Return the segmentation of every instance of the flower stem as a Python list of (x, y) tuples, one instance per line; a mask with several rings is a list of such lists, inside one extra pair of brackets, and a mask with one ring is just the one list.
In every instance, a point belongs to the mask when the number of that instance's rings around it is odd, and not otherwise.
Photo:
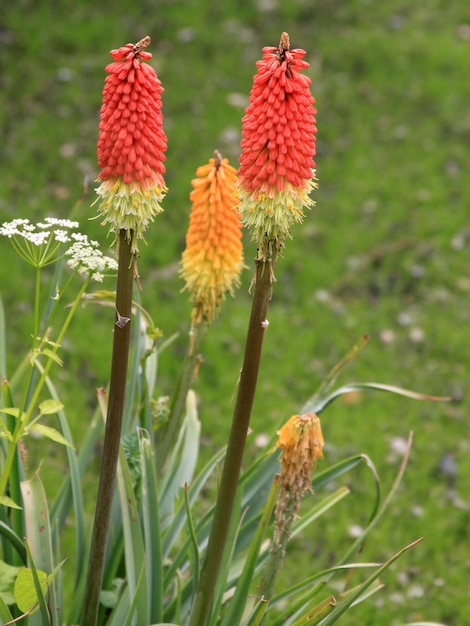
[(133, 277), (133, 256), (131, 250), (132, 237), (126, 238), (126, 230), (120, 230), (118, 243), (119, 251), (119, 263), (116, 292), (116, 317), (115, 321), (109, 392), (109, 397), (100, 476), (85, 592), (80, 626), (94, 626), (97, 621), (100, 594), (104, 568), (105, 557), (116, 476), (116, 471), (119, 452), (124, 405), (130, 339)]
[(175, 435), (177, 431), (185, 405), (187, 393), (193, 382), (195, 377), (195, 373), (199, 360), (199, 349), (207, 327), (205, 323), (196, 325), (191, 328), (189, 346), (182, 367), (180, 375), (170, 409), (170, 414), (167, 425), (157, 449), (157, 458), (158, 470), (162, 470), (171, 446), (175, 439)]
[(38, 337), (39, 331), (39, 317), (40, 295), (40, 285), (41, 267), (36, 267), (35, 292), (34, 317), (33, 332), (33, 349), (37, 347), (39, 339)]
[(268, 602), (272, 596), (276, 579), (282, 565), (285, 556), (287, 543), (291, 534), (292, 525), (298, 516), (298, 507), (294, 498), (286, 501), (286, 507), (283, 512), (283, 517), (282, 524), (276, 526), (272, 543), (268, 557), (265, 563), (263, 575), (261, 582), (258, 588), (259, 596), (264, 598)]
[(202, 568), (197, 592), (188, 626), (205, 626), (209, 613), (230, 523), (236, 491), (239, 483), (239, 478), (256, 386), (262, 350), (262, 344), (267, 323), (266, 316), (272, 290), (273, 270), (271, 261), (256, 259), (255, 288), (246, 341), (244, 359), (239, 381), (238, 391), (223, 471), (221, 479), (205, 561)]

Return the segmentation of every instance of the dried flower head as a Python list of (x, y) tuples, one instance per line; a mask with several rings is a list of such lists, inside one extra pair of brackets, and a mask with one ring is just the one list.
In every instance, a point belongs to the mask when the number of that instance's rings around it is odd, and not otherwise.
[(146, 37), (136, 44), (130, 44), (109, 52), (115, 61), (106, 67), (108, 75), (105, 82), (97, 148), (98, 162), (101, 169), (98, 179), (101, 183), (96, 191), (99, 197), (99, 212), (116, 233), (123, 229), (127, 232), (128, 239), (132, 239), (132, 252), (137, 253), (137, 239), (141, 237), (154, 217), (163, 210), (159, 204), (167, 191), (163, 177), (165, 170), (164, 163), (167, 144), (163, 126), (161, 94), (163, 89), (154, 69), (145, 63), (153, 55), (143, 50), (150, 44), (150, 38)]
[(293, 415), (278, 432), (279, 437), (277, 447), (282, 448), (281, 472), (278, 477), (279, 489), (278, 499), (275, 514), (275, 528), (261, 586), (264, 596), (271, 597), (275, 579), (286, 552), (286, 548), (293, 524), (297, 518), (302, 498), (311, 489), (311, 473), (316, 464), (317, 459), (323, 457), (322, 449), (324, 443), (319, 418), (313, 413), (301, 415)]
[(264, 260), (280, 250), (292, 224), (304, 218), (303, 207), (309, 208), (314, 204), (308, 194), (317, 187), (314, 168), (315, 138), (316, 133), (314, 99), (310, 92), (310, 79), (300, 72), (309, 66), (303, 59), (306, 52), (300, 49), (290, 49), (289, 34), (283, 33), (278, 47), (264, 47), (262, 60), (257, 62), (258, 73), (254, 76), (249, 105), (242, 120), (242, 150), (239, 173), (240, 211), (244, 225), (249, 228), (258, 248), (258, 257)]
[(243, 255), (240, 217), (235, 209), (238, 203), (236, 192), (237, 173), (235, 169), (216, 151), (215, 156), (205, 165), (197, 168), (196, 177), (192, 182), (193, 190), (189, 196), (192, 203), (189, 227), (186, 237), (186, 248), (182, 256), (181, 276), (186, 282), (184, 290), (192, 292), (193, 306), (193, 325), (205, 321), (210, 323), (218, 313), (218, 308), (226, 293), (232, 294), (239, 283), (239, 278), (243, 265)]
[(320, 421), (317, 415), (313, 413), (301, 415), (293, 415), (278, 432), (279, 438), (276, 446), (282, 449), (280, 484), (280, 498), (294, 498), (297, 507), (300, 506), (301, 499), (307, 491), (311, 490), (311, 474), (316, 465), (317, 459), (324, 457), (322, 451), (324, 443)]

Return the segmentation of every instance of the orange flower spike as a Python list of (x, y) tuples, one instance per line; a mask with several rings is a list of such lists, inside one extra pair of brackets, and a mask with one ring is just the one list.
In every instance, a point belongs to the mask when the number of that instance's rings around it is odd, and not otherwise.
[(289, 34), (283, 33), (278, 47), (264, 47), (262, 60), (257, 62), (258, 72), (254, 77), (248, 106), (242, 121), (242, 137), (239, 175), (240, 211), (243, 223), (250, 231), (258, 247), (258, 258), (264, 260), (281, 249), (293, 223), (301, 222), (304, 216), (303, 207), (311, 208), (314, 204), (308, 194), (317, 187), (314, 162), (316, 133), (314, 99), (310, 92), (310, 79), (300, 72), (309, 66), (303, 59), (306, 53), (300, 49), (290, 49)]
[(164, 165), (167, 142), (163, 127), (161, 94), (163, 89), (154, 69), (142, 61), (151, 60), (152, 55), (144, 50), (150, 43), (150, 37), (146, 37), (135, 44), (130, 44), (109, 52), (115, 61), (105, 67), (108, 73), (103, 90), (103, 100), (100, 114), (99, 135), (97, 147), (98, 164), (101, 169), (98, 179), (101, 183), (96, 191), (99, 197), (99, 212), (116, 233), (124, 229), (132, 243), (132, 253), (137, 254), (137, 240), (142, 237), (149, 224), (162, 210), (160, 203), (167, 191), (164, 180), (165, 169)]
[(180, 275), (186, 282), (184, 290), (192, 293), (194, 307), (192, 317), (193, 326), (199, 324), (203, 321), (210, 323), (216, 316), (221, 302), (227, 292), (232, 296), (239, 283), (239, 278), (243, 265), (242, 235), (240, 218), (235, 209), (238, 203), (236, 192), (237, 175), (235, 169), (216, 151), (215, 158), (211, 158), (207, 164), (198, 168), (196, 172), (197, 177), (192, 182), (193, 189), (190, 195), (192, 203), (189, 227), (186, 238), (186, 248), (182, 256)]

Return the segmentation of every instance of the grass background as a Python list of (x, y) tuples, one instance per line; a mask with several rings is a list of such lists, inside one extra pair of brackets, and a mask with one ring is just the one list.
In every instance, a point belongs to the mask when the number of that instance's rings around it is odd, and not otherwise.
[[(468, 384), (469, 342), (468, 206), (470, 187), (465, 176), (470, 132), (470, 84), (467, 79), (470, 38), (470, 15), (466, 1), (352, 0), (266, 0), (216, 3), (205, 0), (82, 3), (18, 0), (4, 8), (0, 20), (0, 221), (21, 217), (68, 216), (87, 178), (92, 190), (78, 211), (83, 231), (104, 242), (106, 234), (94, 217), (92, 182), (97, 174), (95, 150), (102, 87), (110, 49), (151, 34), (152, 63), (164, 85), (165, 127), (169, 142), (166, 180), (170, 189), (164, 208), (141, 250), (140, 269), (144, 289), (142, 301), (166, 336), (179, 331), (180, 337), (160, 361), (159, 393), (170, 394), (185, 345), (190, 306), (177, 274), (188, 219), (190, 182), (198, 165), (207, 162), (216, 147), (237, 165), (241, 120), (262, 46), (277, 45), (281, 31), (289, 31), (292, 46), (305, 48), (318, 110), (317, 205), (288, 244), (278, 267), (248, 452), (253, 456), (264, 433), (270, 434), (302, 405), (331, 367), (362, 334), (370, 335), (369, 345), (342, 379), (388, 383), (455, 398), (448, 404), (419, 403), (382, 394), (355, 395), (335, 404), (322, 416), (327, 465), (351, 453), (364, 452), (376, 463), (386, 490), (400, 465), (402, 441), (414, 430), (413, 452), (402, 488), (390, 512), (364, 548), (363, 559), (380, 561), (420, 535), (425, 539), (383, 579), (387, 589), (351, 611), (343, 622), (355, 625), (396, 624), (421, 618), (458, 626), (468, 623), (467, 606), (470, 587), (469, 521), (470, 465), (466, 392)], [(232, 396), (241, 362), (249, 305), (250, 266), (236, 299), (227, 301), (203, 345), (204, 361), (197, 386), (206, 455), (225, 442), (232, 410)], [(78, 441), (93, 408), (95, 388), (107, 381), (112, 323), (106, 311), (82, 309), (64, 346), (65, 366), (57, 375)], [(334, 562), (348, 544), (355, 524), (365, 524), (370, 506), (371, 481), (364, 471), (347, 478), (353, 494), (300, 540), (295, 540), (279, 586), (297, 581), (303, 573)], [(28, 344), (32, 315), (32, 273), (17, 260), (7, 240), (1, 243), (0, 288), (8, 319), (9, 372), (13, 371)], [(48, 457), (48, 470), (52, 483), (62, 477), (63, 459), (57, 451)], [(255, 252), (247, 239), (245, 251), (248, 266)]]

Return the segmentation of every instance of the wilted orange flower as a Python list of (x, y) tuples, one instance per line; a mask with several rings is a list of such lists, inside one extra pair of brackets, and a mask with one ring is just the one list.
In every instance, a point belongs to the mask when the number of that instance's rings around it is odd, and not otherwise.
[(271, 555), (266, 568), (268, 573), (266, 577), (268, 593), (272, 593), (272, 587), (280, 562), (284, 557), (292, 526), (298, 515), (302, 499), (307, 492), (312, 490), (311, 483), (311, 474), (319, 458), (323, 458), (323, 448), (324, 442), (321, 430), (320, 420), (316, 414), (310, 413), (302, 415), (293, 415), (282, 427), (277, 433), (279, 438), (276, 446), (282, 449), (281, 466), (281, 472), (278, 478), (279, 484), (279, 493), (275, 513), (275, 530), (270, 551)]
[(143, 50), (150, 44), (150, 38), (146, 37), (136, 44), (128, 44), (109, 53), (116, 60), (105, 68), (108, 73), (103, 90), (103, 101), (101, 109), (97, 150), (99, 165), (101, 169), (98, 179), (101, 183), (96, 191), (99, 197), (99, 211), (104, 217), (104, 222), (110, 223), (113, 230), (117, 232), (122, 229), (127, 230), (127, 236), (132, 239), (132, 251), (137, 253), (137, 239), (141, 237), (151, 221), (162, 209), (159, 204), (167, 191), (163, 177), (165, 170), (164, 163), (167, 144), (163, 126), (161, 95), (163, 89), (154, 69), (145, 63), (153, 56)]
[(240, 217), (235, 209), (238, 203), (236, 192), (237, 173), (235, 169), (216, 150), (215, 155), (206, 165), (197, 168), (196, 177), (192, 182), (193, 190), (190, 195), (192, 206), (189, 227), (186, 237), (186, 248), (182, 256), (181, 276), (186, 282), (185, 290), (191, 292), (194, 306), (192, 318), (193, 324), (199, 324), (203, 321), (211, 322), (217, 314), (219, 305), (227, 292), (232, 295), (239, 282), (239, 278), (243, 265), (242, 235)]
[(258, 73), (254, 76), (249, 105), (242, 120), (242, 150), (239, 173), (240, 211), (244, 225), (249, 228), (257, 244), (259, 257), (265, 259), (274, 251), (279, 251), (293, 223), (303, 221), (303, 207), (310, 207), (314, 204), (308, 195), (316, 186), (314, 163), (316, 133), (314, 99), (309, 91), (311, 80), (300, 72), (309, 66), (303, 59), (306, 52), (300, 49), (291, 50), (288, 33), (282, 33), (279, 47), (264, 47), (262, 60), (257, 62)]
[(296, 493), (301, 497), (311, 488), (311, 472), (315, 468), (317, 459), (324, 457), (322, 451), (324, 443), (320, 421), (317, 415), (313, 413), (309, 413), (302, 415), (293, 415), (277, 433), (279, 437), (277, 445), (282, 451), (281, 463), (282, 469), (280, 478), (281, 486), (287, 487), (289, 491)]

